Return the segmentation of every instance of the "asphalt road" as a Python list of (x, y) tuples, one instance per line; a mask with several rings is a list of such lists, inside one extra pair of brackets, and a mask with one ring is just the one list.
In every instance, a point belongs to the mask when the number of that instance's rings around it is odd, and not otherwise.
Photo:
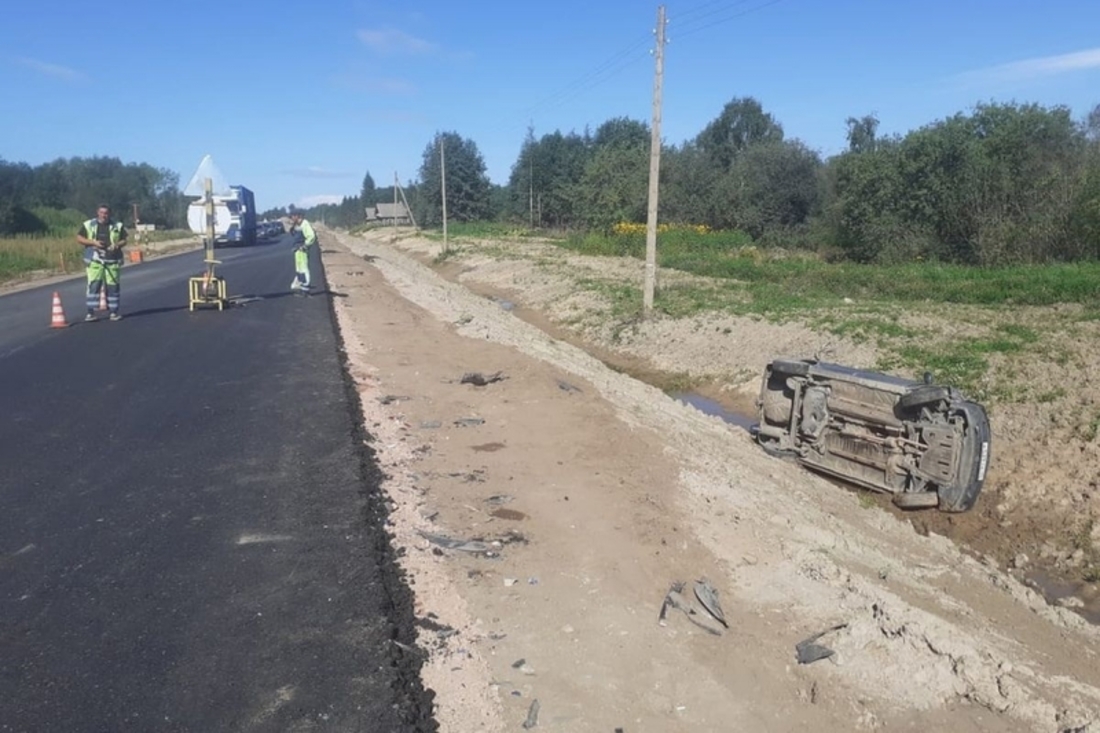
[[(201, 252), (123, 267), (121, 322), (76, 323), (66, 329), (49, 329), (51, 293), (58, 290), (70, 321), (83, 317), (82, 280), (0, 297), (0, 731), (434, 731), (430, 697), (417, 680), (418, 662), (400, 647), (414, 642), (412, 609), (381, 525), (385, 515), (377, 493), (379, 475), (355, 418), (355, 393), (346, 386), (328, 294), (306, 298), (287, 294), (293, 268), (289, 236), (274, 244), (218, 251), (231, 296), (263, 297), (225, 311), (188, 311), (186, 278), (201, 270)], [(315, 289), (325, 289), (323, 275), (315, 262)]]

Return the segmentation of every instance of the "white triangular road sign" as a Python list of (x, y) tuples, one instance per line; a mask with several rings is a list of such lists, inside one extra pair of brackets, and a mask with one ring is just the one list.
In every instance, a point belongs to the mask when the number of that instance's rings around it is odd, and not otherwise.
[(198, 197), (204, 197), (204, 179), (211, 178), (214, 196), (226, 196), (231, 194), (230, 188), (221, 172), (213, 162), (212, 157), (208, 154), (202, 160), (183, 192), (185, 196)]

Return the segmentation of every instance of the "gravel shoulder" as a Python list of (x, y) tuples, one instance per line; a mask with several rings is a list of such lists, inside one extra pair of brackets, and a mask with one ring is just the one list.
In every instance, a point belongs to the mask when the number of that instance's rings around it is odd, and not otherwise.
[[(641, 360), (666, 373), (686, 372), (684, 354), (697, 354), (701, 364), (735, 349), (743, 357), (706, 370), (732, 400), (750, 399), (750, 378), (771, 354), (817, 342), (836, 360), (857, 363), (873, 358), (864, 345), (831, 341), (798, 324), (736, 328), (704, 317), (693, 322), (698, 338), (682, 323), (617, 324), (591, 315), (602, 307), (598, 292), (572, 287), (555, 252), (519, 257), (472, 252), (446, 262), (443, 274), (424, 264), (439, 253), (432, 241), (324, 233), (325, 267), (373, 447), (389, 477), (384, 486), (391, 503), (390, 532), (417, 601), (426, 686), (434, 690), (440, 728), (454, 731), (515, 729), (539, 702), (539, 727), (554, 730), (787, 730), (809, 726), (826, 732), (911, 727), (973, 731), (1073, 730), (1100, 720), (1100, 634), (1077, 614), (1053, 606), (991, 560), (977, 559), (934, 530), (922, 537), (906, 521), (798, 468), (763, 456), (743, 430), (689, 408), (652, 386), (610, 368), (586, 350), (517, 316), (518, 307), (542, 314), (547, 323)], [(716, 626), (696, 602), (694, 616), (672, 609), (662, 626), (657, 618), (670, 585), (704, 579), (717, 590), (729, 629)], [(796, 662), (795, 644), (815, 633), (842, 625), (819, 640), (835, 654), (805, 666)], [(482, 387), (460, 383), (465, 372), (508, 377)], [(630, 267), (586, 262), (569, 259), (568, 268)], [(491, 288), (511, 295), (507, 304), (484, 296)], [(455, 548), (446, 538), (486, 543)], [(657, 340), (666, 347), (642, 352)]]

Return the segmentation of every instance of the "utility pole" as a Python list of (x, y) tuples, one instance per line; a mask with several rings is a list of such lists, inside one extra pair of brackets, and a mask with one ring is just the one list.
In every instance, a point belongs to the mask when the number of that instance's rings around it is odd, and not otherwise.
[(403, 202), (413, 227), (419, 232), (419, 227), (416, 221), (404, 191), (399, 182), (395, 171), (395, 183), (400, 193), (401, 198)]
[(398, 190), (399, 180), (397, 171), (394, 172), (394, 191), (393, 220), (394, 231), (393, 240), (396, 243), (398, 235)]
[(534, 229), (534, 204), (533, 181), (533, 155), (529, 162), (529, 228)]
[(643, 306), (645, 314), (649, 315), (653, 306), (657, 275), (656, 251), (661, 138), (661, 116), (665, 28), (666, 23), (665, 8), (662, 4), (657, 11), (655, 62), (655, 73), (652, 117), (646, 241), (646, 257), (644, 279)]
[(445, 150), (445, 137), (441, 136), (440, 141), (441, 182), (442, 204), (443, 236), (443, 251), (445, 254), (448, 250), (447, 208), (446, 183)]

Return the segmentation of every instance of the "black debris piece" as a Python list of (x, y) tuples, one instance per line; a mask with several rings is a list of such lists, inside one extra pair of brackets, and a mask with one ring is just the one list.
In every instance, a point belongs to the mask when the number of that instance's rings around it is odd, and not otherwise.
[(459, 427), (474, 427), (479, 426), (485, 423), (485, 420), (481, 418), (461, 418), (454, 421), (454, 424)]
[(463, 374), (460, 380), (460, 384), (470, 384), (479, 387), (487, 386), (487, 385), (507, 379), (503, 372), (499, 371), (488, 375), (485, 375), (479, 372), (470, 372)]
[(557, 379), (557, 386), (563, 391), (570, 393), (576, 392), (579, 393), (583, 391), (580, 388), (573, 385), (566, 381), (561, 379)]
[(830, 633), (846, 628), (849, 624), (843, 623), (832, 627), (807, 638), (796, 644), (796, 654), (798, 663), (805, 665), (831, 657), (835, 654), (834, 650), (816, 643), (822, 637)]
[(529, 708), (527, 717), (522, 726), (524, 729), (529, 730), (537, 727), (540, 708), (540, 704), (537, 698), (532, 702)]
[(716, 589), (705, 579), (701, 579), (696, 582), (694, 586), (694, 592), (695, 596), (703, 607), (724, 627), (728, 629), (729, 625), (725, 619), (724, 614), (718, 600), (718, 594)]

